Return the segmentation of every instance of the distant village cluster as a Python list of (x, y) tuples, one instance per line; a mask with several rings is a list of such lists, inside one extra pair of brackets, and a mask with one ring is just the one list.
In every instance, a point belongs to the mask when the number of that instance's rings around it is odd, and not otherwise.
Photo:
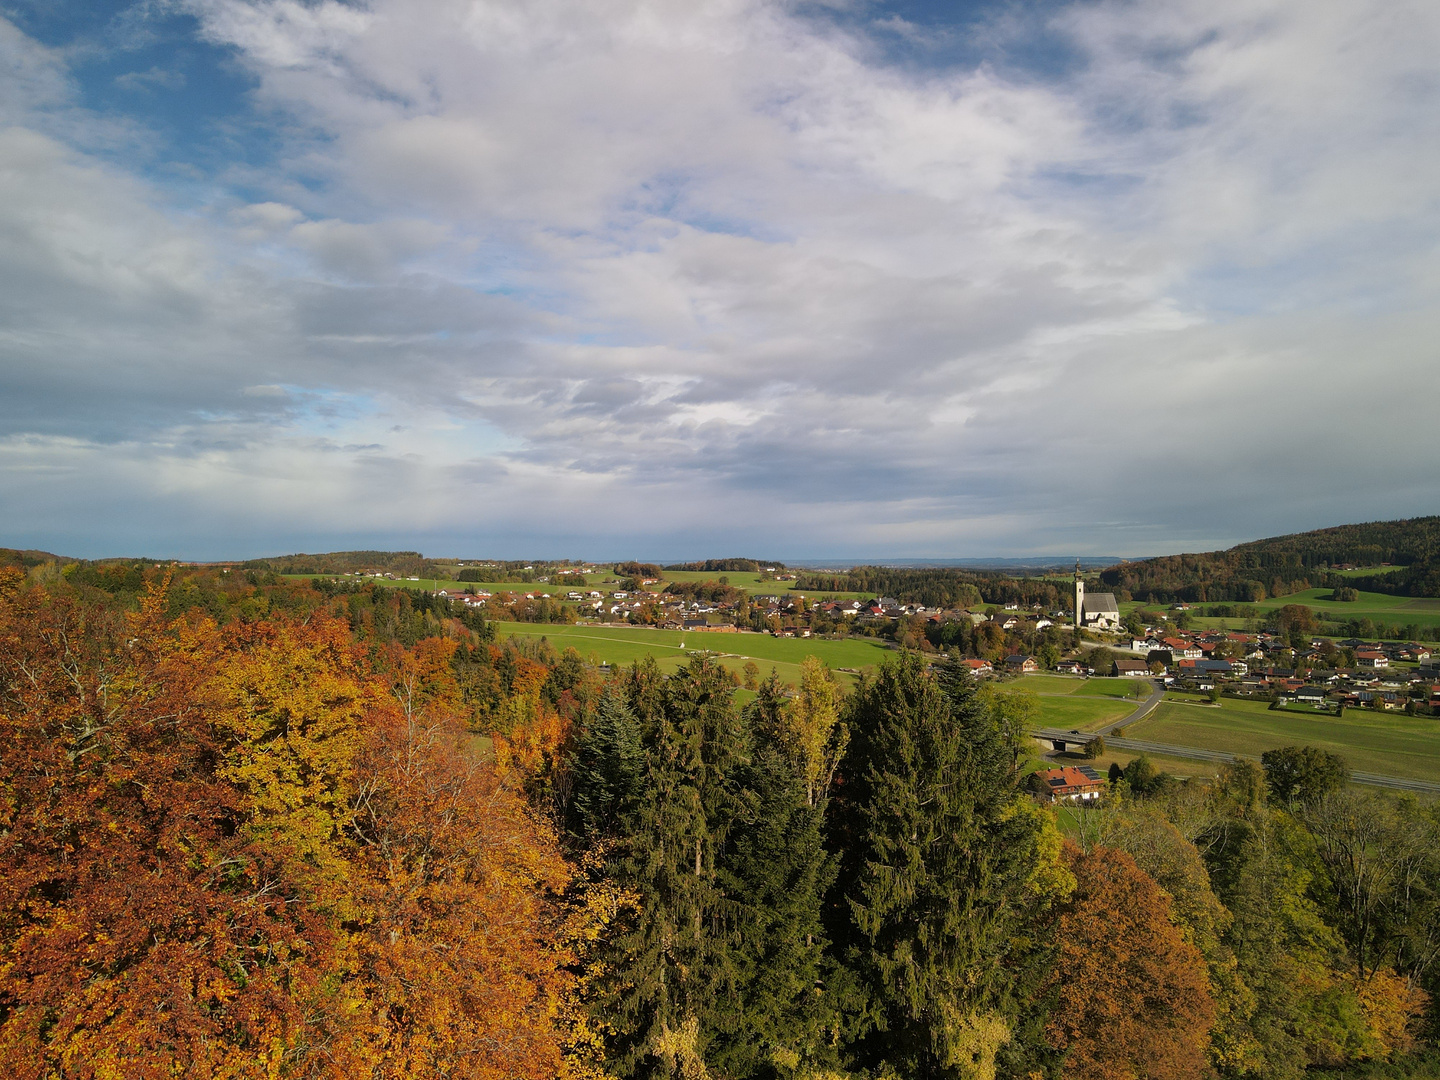
[[(566, 574), (534, 581), (551, 589), (471, 586), (437, 590), (441, 596), (496, 618), (526, 618), (525, 609), (540, 605), (563, 610), (564, 616), (696, 632), (727, 633), (756, 632), (799, 638), (841, 632), (885, 636), (941, 651), (957, 651), (946, 643), (964, 642), (962, 662), (976, 677), (1021, 676), (1039, 671), (1156, 680), (1177, 689), (1226, 694), (1321, 710), (1355, 707), (1394, 711), (1418, 703), (1440, 709), (1440, 662), (1423, 643), (1308, 637), (1302, 642), (1280, 632), (1219, 630), (1187, 632), (1175, 624), (1190, 605), (1178, 602), (1157, 626), (1124, 621), (1114, 593), (1087, 591), (1077, 566), (1072, 610), (1043, 610), (1039, 604), (1022, 609), (1020, 604), (932, 608), (886, 596), (858, 599), (815, 598), (787, 590), (764, 596), (713, 581), (688, 590), (658, 576), (618, 577), (610, 565), (578, 565)], [(366, 570), (352, 576), (418, 582), (420, 578)], [(760, 568), (779, 585), (795, 580), (795, 575), (774, 567)], [(599, 583), (560, 590), (552, 586), (569, 578)], [(1034, 652), (1001, 648), (1017, 643), (1046, 644)], [(1079, 651), (1059, 645), (1073, 643), (1077, 625), (1086, 640)], [(951, 632), (959, 623), (968, 628), (963, 634)]]

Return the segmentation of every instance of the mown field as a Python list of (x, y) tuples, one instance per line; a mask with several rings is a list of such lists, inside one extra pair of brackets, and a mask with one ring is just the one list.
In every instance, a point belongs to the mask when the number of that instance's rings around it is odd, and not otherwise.
[[(1086, 731), (1105, 726), (1129, 714), (1142, 699), (1129, 698), (1136, 684), (1133, 680), (1037, 674), (1024, 677), (1020, 684), (1036, 692), (1040, 700), (1040, 725), (1047, 727)], [(1149, 693), (1149, 684), (1145, 683), (1145, 692)]]
[[(1358, 601), (1343, 602), (1326, 599), (1332, 592), (1328, 589), (1311, 589), (1287, 596), (1269, 599), (1250, 605), (1263, 614), (1289, 604), (1304, 605), (1326, 620), (1343, 623), (1352, 619), (1367, 619), (1388, 625), (1416, 623), (1421, 627), (1424, 640), (1440, 640), (1440, 599), (1403, 597), (1371, 592), (1360, 592)], [(1239, 628), (1244, 621), (1236, 618), (1224, 619), (1198, 616), (1191, 612), (1191, 629)], [(1148, 605), (1132, 601), (1120, 604), (1122, 615), (1141, 607), (1151, 610), (1168, 608), (1168, 605)]]
[[(840, 640), (775, 638), (765, 634), (693, 632), (581, 624), (572, 626), (501, 622), (492, 623), (501, 635), (526, 635), (545, 638), (559, 650), (573, 646), (583, 657), (593, 655), (600, 662), (626, 665), (645, 656), (654, 655), (663, 670), (673, 670), (688, 662), (690, 655), (704, 651), (719, 653), (723, 664), (738, 672), (751, 659), (760, 667), (762, 679), (773, 668), (785, 682), (798, 683), (801, 662), (810, 654), (820, 657), (834, 669), (864, 670), (881, 662), (891, 651), (874, 639), (855, 638)], [(853, 683), (853, 677), (841, 671), (842, 682)]]
[(1285, 745), (1306, 744), (1318, 746), (1344, 757), (1352, 769), (1400, 777), (1429, 780), (1440, 779), (1440, 719), (1352, 709), (1337, 719), (1333, 714), (1297, 710), (1272, 711), (1263, 703), (1223, 699), (1219, 707), (1168, 698), (1149, 716), (1126, 729), (1126, 737), (1166, 744), (1253, 755)]

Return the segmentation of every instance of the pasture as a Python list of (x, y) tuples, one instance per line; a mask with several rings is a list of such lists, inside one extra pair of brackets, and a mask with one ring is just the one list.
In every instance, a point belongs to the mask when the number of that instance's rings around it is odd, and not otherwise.
[[(1110, 678), (1085, 678), (1074, 676), (1037, 674), (1024, 677), (1018, 685), (1036, 692), (1040, 705), (1039, 724), (1045, 727), (1086, 731), (1101, 727), (1127, 716), (1142, 699), (1128, 698), (1136, 684), (1133, 680)], [(1145, 683), (1146, 694), (1150, 686)]]
[(564, 625), (519, 623), (498, 621), (491, 623), (501, 636), (522, 635), (545, 638), (558, 650), (573, 646), (583, 657), (593, 655), (601, 662), (624, 665), (652, 654), (663, 669), (671, 672), (687, 663), (691, 655), (705, 651), (716, 653), (727, 668), (740, 672), (747, 661), (753, 660), (761, 669), (761, 679), (773, 668), (786, 683), (799, 683), (801, 661), (808, 655), (818, 656), (833, 668), (848, 686), (855, 677), (837, 669), (863, 670), (880, 663), (891, 651), (874, 639), (775, 638), (764, 634), (681, 631), (589, 624)]
[(1126, 737), (1167, 744), (1258, 756), (1265, 751), (1287, 745), (1314, 745), (1343, 756), (1352, 769), (1399, 777), (1430, 780), (1440, 777), (1440, 719), (1355, 709), (1347, 710), (1343, 717), (1309, 710), (1294, 709), (1270, 711), (1265, 703), (1223, 699), (1219, 707), (1168, 697), (1148, 717), (1127, 728)]
[[(1353, 619), (1366, 619), (1389, 626), (1415, 623), (1420, 626), (1425, 640), (1440, 640), (1440, 599), (1403, 597), (1371, 592), (1359, 592), (1359, 600), (1347, 602), (1329, 600), (1331, 589), (1312, 589), (1282, 597), (1272, 598), (1250, 605), (1262, 616), (1283, 606), (1292, 604), (1307, 606), (1321, 619), (1342, 624)], [(1197, 616), (1192, 611), (1190, 621), (1192, 629), (1239, 629), (1245, 620), (1237, 618), (1217, 618)], [(1168, 610), (1168, 605), (1148, 605), (1132, 601), (1120, 604), (1122, 616), (1138, 608), (1161, 609), (1173, 619), (1177, 613)], [(1208, 605), (1196, 604), (1196, 608)]]
[(383, 587), (416, 589), (431, 592), (443, 590), (459, 592), (468, 588), (496, 593), (504, 591), (522, 595), (527, 593), (557, 595), (563, 598), (569, 591), (587, 592), (592, 588), (600, 589), (599, 585), (591, 585), (581, 588), (575, 586), (540, 583), (497, 583), (463, 582), (451, 579), (437, 578), (418, 579), (356, 578), (332, 574), (289, 574), (281, 576), (293, 580), (333, 579), (375, 584)]

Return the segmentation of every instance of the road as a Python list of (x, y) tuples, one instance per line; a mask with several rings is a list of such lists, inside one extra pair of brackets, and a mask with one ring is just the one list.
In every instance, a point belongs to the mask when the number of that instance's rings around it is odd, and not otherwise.
[(1123, 727), (1143, 719), (1163, 700), (1164, 690), (1164, 684), (1153, 680), (1151, 692), (1137, 708), (1125, 717), (1099, 729), (1097, 733), (1107, 736), (1117, 727)]
[[(1225, 762), (1240, 758), (1260, 760), (1255, 756), (1190, 747), (1174, 746), (1126, 737), (1122, 738), (1107, 737), (1105, 743), (1107, 748), (1137, 751), (1198, 760)], [(1351, 772), (1351, 778), (1355, 783), (1421, 793), (1440, 794), (1440, 783), (1386, 776), (1364, 772)], [(1059, 741), (1084, 745), (1100, 733), (1070, 732), (1054, 729), (1038, 729), (1031, 733), (1037, 738), (1049, 741)]]

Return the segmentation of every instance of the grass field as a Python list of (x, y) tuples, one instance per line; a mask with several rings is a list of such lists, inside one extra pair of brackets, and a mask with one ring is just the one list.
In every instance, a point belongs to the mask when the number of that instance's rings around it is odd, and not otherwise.
[(1137, 706), (1139, 700), (1126, 697), (1133, 691), (1135, 681), (1127, 679), (1096, 678), (1088, 679), (1072, 676), (1038, 674), (1025, 677), (1021, 685), (1036, 692), (1040, 699), (1040, 723), (1046, 727), (1086, 731), (1105, 726), (1125, 716)]
[[(1288, 604), (1304, 605), (1326, 620), (1343, 623), (1352, 619), (1367, 619), (1388, 625), (1417, 623), (1426, 635), (1425, 640), (1436, 640), (1435, 636), (1440, 627), (1440, 599), (1403, 597), (1371, 592), (1360, 592), (1358, 601), (1341, 602), (1324, 599), (1332, 593), (1330, 589), (1313, 589), (1283, 597), (1273, 598), (1250, 605), (1263, 614)], [(1191, 613), (1191, 629), (1239, 628), (1244, 621), (1236, 618), (1222, 619), (1197, 616)], [(1152, 610), (1169, 605), (1147, 605), (1136, 602), (1127, 602), (1120, 605), (1123, 615), (1142, 607)]]
[[(602, 662), (626, 665), (645, 656), (654, 655), (663, 669), (674, 670), (687, 662), (691, 654), (707, 651), (721, 654), (722, 664), (739, 672), (750, 659), (760, 667), (762, 679), (773, 667), (785, 682), (798, 683), (801, 661), (810, 654), (820, 657), (834, 669), (847, 668), (859, 671), (879, 663), (890, 653), (882, 643), (869, 639), (787, 639), (758, 634), (691, 632), (582, 624), (572, 626), (503, 622), (493, 622), (500, 635), (527, 635), (547, 638), (558, 650), (573, 646), (584, 657), (593, 653)], [(854, 680), (841, 671), (841, 679), (848, 684)]]
[(1223, 699), (1220, 708), (1167, 699), (1151, 715), (1126, 730), (1127, 737), (1167, 744), (1254, 755), (1285, 745), (1312, 744), (1343, 756), (1352, 769), (1406, 778), (1433, 780), (1440, 778), (1440, 719), (1348, 709), (1343, 717), (1297, 710), (1270, 711), (1266, 704)]

